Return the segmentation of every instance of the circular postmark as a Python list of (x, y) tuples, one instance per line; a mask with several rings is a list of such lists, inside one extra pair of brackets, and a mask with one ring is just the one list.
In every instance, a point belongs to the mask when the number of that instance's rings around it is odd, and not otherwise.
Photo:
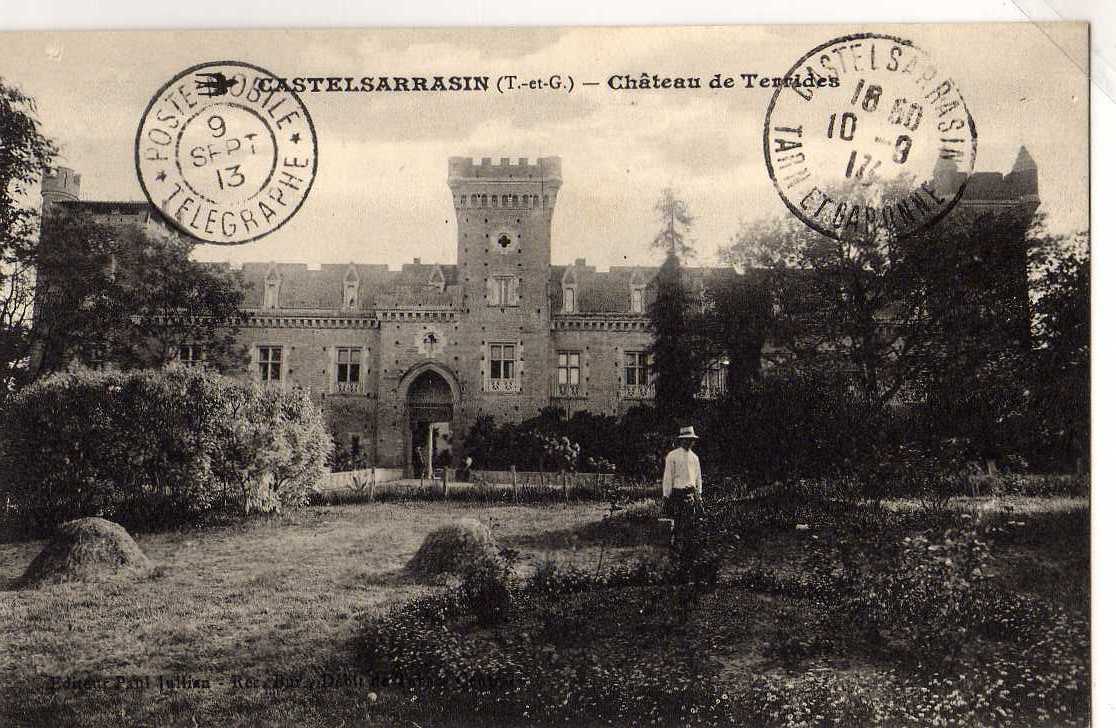
[(290, 90), (282, 90), (272, 74), (258, 66), (236, 61), (219, 61), (196, 65), (176, 75), (155, 94), (144, 113), (136, 134), (135, 159), (138, 178), (148, 200), (178, 229), (196, 239), (219, 244), (238, 244), (255, 240), (278, 229), (298, 211), (311, 189), (317, 169), (317, 140), (313, 123), (302, 101)]
[(975, 125), (957, 86), (922, 50), (909, 41), (894, 36), (866, 33), (836, 38), (809, 51), (785, 74), (788, 80), (812, 79), (814, 84), (780, 85), (774, 92), (765, 117), (764, 148), (767, 170), (785, 204), (806, 225), (831, 238), (870, 241), (899, 239), (937, 223), (959, 202), (975, 163), (977, 139)]

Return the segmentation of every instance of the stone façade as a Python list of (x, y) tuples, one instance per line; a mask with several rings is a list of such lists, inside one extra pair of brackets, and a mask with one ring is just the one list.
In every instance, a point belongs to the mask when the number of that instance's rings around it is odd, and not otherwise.
[[(457, 226), (457, 260), (452, 264), (423, 263), (419, 258), (397, 270), (377, 264), (327, 264), (313, 268), (301, 264), (248, 263), (241, 273), (251, 285), (245, 310), (249, 317), (239, 336), (252, 358), (242, 377), (259, 380), (265, 376), (262, 358), (279, 357), (279, 377), (271, 386), (302, 388), (321, 401), (334, 431), (344, 442), (357, 444), (378, 465), (410, 472), (423, 423), (439, 422), (440, 447), (459, 454), (464, 435), (480, 415), (492, 415), (497, 422), (529, 418), (548, 406), (617, 414), (654, 396), (630, 363), (652, 343), (645, 314), (657, 268), (632, 266), (598, 270), (580, 259), (569, 265), (552, 264), (551, 221), (562, 183), (560, 158), (479, 160), (455, 157), (449, 159), (448, 180)], [(1028, 221), (1037, 205), (1037, 171), (1026, 149), (1021, 149), (1011, 174), (975, 173), (968, 181), (963, 206), (1022, 209)], [(51, 205), (90, 211), (104, 223), (158, 224), (157, 214), (147, 203), (81, 201), (79, 174), (62, 167), (43, 179), (44, 210)], [(736, 275), (731, 268), (695, 268), (690, 271), (697, 286), (710, 276)], [(496, 378), (492, 358), (493, 346), (512, 361), (499, 364)]]

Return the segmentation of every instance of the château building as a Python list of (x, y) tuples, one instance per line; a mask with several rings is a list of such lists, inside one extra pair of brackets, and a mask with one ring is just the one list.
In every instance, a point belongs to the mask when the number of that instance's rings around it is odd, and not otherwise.
[[(628, 266), (599, 270), (582, 259), (560, 265), (553, 264), (551, 224), (562, 182), (560, 158), (479, 160), (451, 157), (447, 176), (457, 225), (457, 254), (454, 263), (426, 263), (417, 258), (397, 270), (378, 264), (321, 264), (252, 263), (243, 265), (243, 276), (251, 285), (246, 304), (247, 323), (239, 332), (251, 362), (244, 376), (270, 386), (304, 389), (320, 400), (334, 431), (378, 465), (414, 473), (417, 450), (435, 450), (449, 459), (479, 415), (492, 415), (498, 422), (527, 419), (547, 406), (616, 414), (654, 397), (648, 354), (651, 340), (646, 313), (656, 267)], [(43, 179), (44, 210), (53, 205), (92, 212), (103, 224), (160, 224), (157, 211), (146, 202), (81, 201), (79, 174), (62, 167)], [(979, 173), (971, 177), (963, 205), (1029, 205), (1028, 220), (1037, 204), (1037, 172), (1024, 148), (1011, 174)], [(725, 385), (722, 364), (712, 361), (703, 381), (702, 397), (714, 397)], [(204, 351), (185, 345), (177, 355), (184, 365), (204, 364)], [(730, 269), (691, 269), (696, 287), (716, 275), (737, 275)]]

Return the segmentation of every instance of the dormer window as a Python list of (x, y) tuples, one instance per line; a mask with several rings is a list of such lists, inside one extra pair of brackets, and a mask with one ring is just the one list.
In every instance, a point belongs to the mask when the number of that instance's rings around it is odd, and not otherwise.
[(577, 291), (577, 280), (574, 268), (575, 267), (571, 266), (567, 268), (562, 277), (562, 305), (561, 309), (563, 313), (572, 313), (576, 311)]
[(432, 272), (428, 282), (430, 286), (440, 291), (445, 291), (446, 282), (444, 274), (440, 266), (436, 266)]
[(273, 309), (279, 307), (279, 291), (281, 283), (281, 278), (273, 266), (269, 272), (265, 280), (264, 299), (264, 308)]
[(633, 286), (631, 289), (631, 312), (634, 313), (641, 314), (645, 312), (645, 288), (642, 286)]
[(562, 313), (570, 313), (574, 312), (575, 308), (576, 289), (572, 286), (565, 286), (563, 289), (563, 296)]
[(346, 310), (357, 310), (359, 301), (359, 279), (354, 266), (350, 266), (345, 276), (343, 288), (343, 299), (342, 308)]
[(637, 271), (632, 276), (629, 283), (630, 299), (630, 312), (634, 314), (644, 314), (646, 309), (646, 282), (641, 272)]

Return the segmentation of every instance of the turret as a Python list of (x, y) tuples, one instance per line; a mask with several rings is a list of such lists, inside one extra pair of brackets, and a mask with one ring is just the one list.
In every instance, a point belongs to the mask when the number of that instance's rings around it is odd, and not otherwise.
[(1037, 165), (1025, 146), (1021, 146), (1014, 164), (1010, 173), (1004, 179), (1017, 193), (1022, 198), (1037, 198), (1038, 193), (1037, 170)]
[(80, 197), (80, 191), (81, 175), (71, 168), (65, 167), (57, 167), (53, 169), (44, 170), (41, 185), (41, 192), (43, 199), (43, 212), (48, 213), (52, 205), (57, 202), (68, 201), (78, 201)]

